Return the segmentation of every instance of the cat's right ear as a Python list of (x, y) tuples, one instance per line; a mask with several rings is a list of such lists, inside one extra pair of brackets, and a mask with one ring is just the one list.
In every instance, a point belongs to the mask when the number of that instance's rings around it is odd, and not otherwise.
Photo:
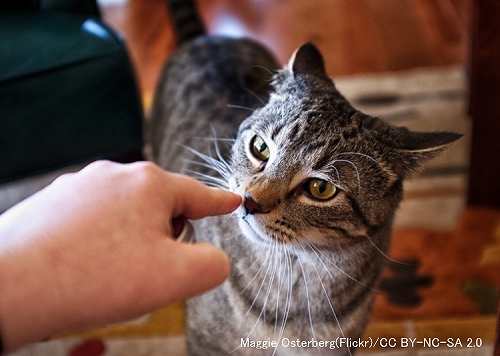
[(426, 161), (434, 157), (439, 153), (446, 149), (449, 145), (463, 136), (463, 135), (451, 132), (417, 132), (411, 131), (404, 127), (395, 127), (396, 139), (393, 145), (398, 151), (398, 161), (400, 164), (403, 178), (407, 178), (420, 169)]
[(303, 45), (295, 51), (290, 60), (288, 66), (295, 76), (306, 75), (310, 75), (322, 78), (331, 81), (326, 72), (323, 56), (315, 45), (309, 42)]

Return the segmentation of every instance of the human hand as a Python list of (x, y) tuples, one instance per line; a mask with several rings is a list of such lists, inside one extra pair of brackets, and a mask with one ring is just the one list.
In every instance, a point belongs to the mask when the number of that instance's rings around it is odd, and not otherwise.
[(95, 162), (77, 173), (62, 176), (46, 188), (0, 216), (0, 329), (6, 350), (12, 350), (28, 342), (37, 341), (57, 333), (78, 330), (130, 319), (172, 302), (196, 295), (222, 283), (229, 275), (229, 261), (224, 252), (207, 243), (185, 244), (174, 241), (172, 219), (180, 217), (190, 219), (229, 213), (235, 210), (241, 201), (241, 197), (229, 192), (207, 187), (193, 179), (164, 171), (150, 163), (138, 163), (123, 165), (107, 162)]

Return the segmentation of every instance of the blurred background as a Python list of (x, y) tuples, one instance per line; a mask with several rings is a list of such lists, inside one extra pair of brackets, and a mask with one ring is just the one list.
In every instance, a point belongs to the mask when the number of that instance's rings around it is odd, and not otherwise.
[[(471, 0), (318, 0), (302, 1), (280, 0), (204, 0), (198, 2), (201, 15), (211, 33), (251, 37), (267, 45), (282, 63), (286, 62), (293, 51), (304, 42), (313, 41), (324, 54), (328, 73), (333, 77), (353, 74), (395, 71), (412, 68), (456, 65), (467, 66), (469, 58), (470, 40)], [(175, 47), (164, 2), (160, 0), (100, 0), (103, 18), (124, 34), (134, 62), (142, 89), (148, 91), (153, 90), (161, 65)]]
[[(378, 355), (492, 355), (500, 287), (500, 205), (499, 172), (500, 150), (497, 143), (500, 129), (500, 2), (492, 0), (197, 0), (200, 13), (210, 33), (252, 38), (265, 44), (281, 63), (285, 63), (296, 48), (308, 40), (314, 42), (324, 55), (327, 71), (341, 92), (360, 110), (380, 117), (396, 125), (404, 125), (416, 130), (451, 130), (465, 135), (445, 153), (429, 163), (424, 171), (406, 184), (405, 198), (396, 217), (391, 258), (405, 263), (389, 263), (366, 335), (374, 337), (461, 338), (481, 342), (481, 347), (428, 350), (422, 349), (376, 350)], [(164, 0), (98, 0), (91, 13), (118, 34), (118, 40), (111, 35), (104, 35), (86, 21), (86, 31), (108, 41), (112, 49), (122, 40), (136, 81), (139, 104), (146, 116), (161, 68), (176, 46)], [(105, 355), (184, 355), (183, 330), (184, 317), (182, 303), (156, 312), (131, 324), (115, 326), (55, 340), (21, 351), (19, 355), (90, 355), (89, 350), (98, 342)], [(0, 212), (45, 185), (62, 171), (47, 174), (0, 180)], [(114, 95), (116, 88), (99, 95), (98, 105), (115, 100), (118, 107), (133, 100)], [(134, 151), (119, 155), (123, 161), (140, 159), (140, 146)], [(0, 72), (0, 90), (13, 83), (11, 78), (3, 79)], [(79, 72), (75, 85), (80, 87), (87, 78)], [(3, 19), (11, 20), (14, 15), (0, 12), (0, 27)], [(3, 145), (0, 138), (0, 150), (12, 152), (12, 147)], [(140, 138), (140, 130), (134, 127), (131, 136)], [(36, 131), (38, 136), (51, 133), (45, 128)], [(28, 49), (34, 58), (44, 51)], [(73, 53), (75, 47), (67, 47), (63, 53)], [(131, 120), (142, 120), (142, 111)], [(64, 146), (58, 146), (52, 151), (61, 152)], [(367, 350), (361, 350), (360, 354), (372, 354)], [(32, 34), (41, 31), (33, 27)], [(21, 32), (11, 30), (11, 36)]]

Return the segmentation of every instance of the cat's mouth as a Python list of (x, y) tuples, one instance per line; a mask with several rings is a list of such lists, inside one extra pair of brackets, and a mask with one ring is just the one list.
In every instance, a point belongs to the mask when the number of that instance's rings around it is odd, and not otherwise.
[(258, 227), (258, 223), (255, 222), (255, 218), (252, 215), (246, 214), (241, 216), (241, 218), (239, 221), (239, 225), (242, 231), (244, 236), (250, 240), (255, 242), (268, 245), (272, 243), (272, 239), (268, 237), (268, 236), (262, 229)]
[(271, 232), (265, 228), (265, 224), (258, 218), (253, 214), (248, 212), (250, 209), (245, 204), (245, 197), (243, 197), (242, 203), (236, 211), (236, 213), (239, 217), (239, 226), (244, 236), (249, 240), (253, 242), (261, 244), (265, 244), (266, 246), (279, 244), (284, 243), (284, 239), (280, 236), (278, 232), (276, 231)]

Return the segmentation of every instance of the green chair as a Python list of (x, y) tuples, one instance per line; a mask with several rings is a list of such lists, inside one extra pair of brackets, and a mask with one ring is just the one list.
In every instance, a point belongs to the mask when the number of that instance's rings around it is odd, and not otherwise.
[(0, 4), (0, 183), (8, 182), (71, 165), (102, 158), (128, 161), (139, 159), (142, 145), (142, 107), (132, 68), (124, 43), (116, 33), (102, 22), (95, 0), (3, 0)]

